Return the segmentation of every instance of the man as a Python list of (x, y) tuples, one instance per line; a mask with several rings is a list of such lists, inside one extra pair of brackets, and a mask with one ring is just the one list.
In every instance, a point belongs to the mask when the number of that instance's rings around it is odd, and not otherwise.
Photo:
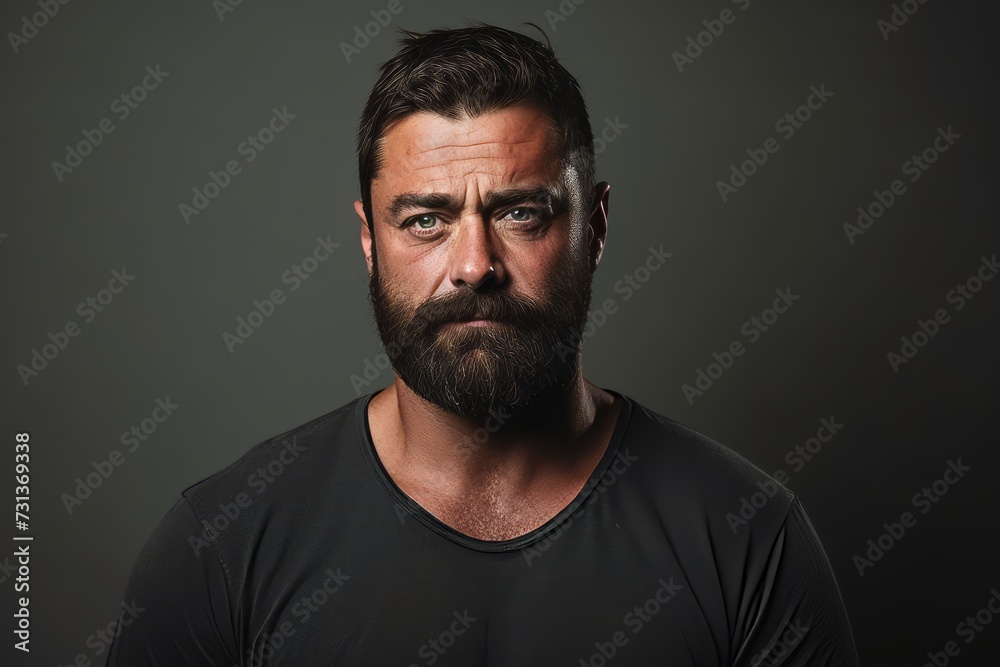
[[(385, 65), (363, 113), (357, 142), (362, 199), (356, 203), (375, 319), (396, 376), (392, 384), (256, 446), (230, 467), (190, 487), (155, 530), (135, 567), (126, 598), (143, 608), (110, 649), (109, 665), (494, 665), (671, 666), (858, 665), (849, 625), (828, 560), (795, 496), (729, 450), (620, 394), (585, 381), (581, 368), (581, 333), (608, 230), (609, 184), (594, 182), (593, 138), (580, 87), (545, 45), (516, 32), (477, 24), (472, 28), (407, 35), (400, 52)], [(757, 493), (764, 499), (752, 520), (731, 521), (741, 502)]]

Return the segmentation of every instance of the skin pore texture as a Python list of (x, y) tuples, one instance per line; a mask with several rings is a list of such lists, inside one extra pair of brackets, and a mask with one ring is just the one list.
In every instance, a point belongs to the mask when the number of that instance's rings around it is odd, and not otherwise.
[[(382, 138), (382, 163), (371, 188), (375, 240), (370, 234), (361, 200), (354, 203), (361, 222), (361, 245), (383, 299), (410, 315), (427, 300), (456, 295), (456, 291), (504, 291), (541, 305), (554, 303), (550, 288), (582, 261), (590, 275), (596, 270), (606, 238), (609, 184), (600, 182), (593, 193), (582, 196), (575, 171), (561, 165), (549, 117), (535, 106), (524, 104), (457, 121), (427, 111), (411, 114), (394, 123)], [(485, 417), (442, 407), (418, 395), (397, 373), (392, 384), (369, 402), (368, 418), (377, 455), (397, 486), (439, 520), (471, 538), (493, 541), (513, 539), (547, 523), (579, 493), (606, 450), (621, 407), (621, 400), (583, 378), (578, 351), (565, 381), (541, 388), (528, 404), (491, 421), (503, 423), (484, 440), (472, 437), (484, 425)], [(447, 321), (434, 327), (435, 342), (460, 355), (461, 369), (481, 370), (488, 339), (465, 327), (497, 327), (491, 334), (515, 332), (504, 323)], [(548, 200), (508, 199), (490, 205), (489, 194), (514, 188), (529, 190), (544, 188), (558, 195)], [(419, 202), (399, 195), (447, 194), (448, 200)]]

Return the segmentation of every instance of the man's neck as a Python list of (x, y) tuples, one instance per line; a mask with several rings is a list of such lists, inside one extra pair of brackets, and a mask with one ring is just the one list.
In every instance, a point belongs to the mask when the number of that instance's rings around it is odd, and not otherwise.
[(457, 415), (428, 402), (413, 393), (399, 378), (369, 402), (369, 422), (378, 456), (396, 484), (426, 508), (456, 506), (464, 502), (474, 506), (512, 507), (518, 503), (533, 503), (542, 514), (547, 506), (564, 506), (577, 493), (603, 456), (621, 408), (621, 400), (578, 376), (567, 391), (543, 397), (536, 405), (513, 414), (495, 414), (485, 420)]

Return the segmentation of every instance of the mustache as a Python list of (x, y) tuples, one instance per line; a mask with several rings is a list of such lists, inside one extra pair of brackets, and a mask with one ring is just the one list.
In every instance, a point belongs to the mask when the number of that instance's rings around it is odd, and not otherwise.
[(448, 322), (476, 320), (491, 320), (530, 327), (544, 324), (546, 320), (543, 304), (533, 299), (516, 295), (508, 291), (500, 290), (477, 292), (470, 289), (462, 289), (451, 294), (427, 300), (415, 310), (411, 323), (426, 330)]

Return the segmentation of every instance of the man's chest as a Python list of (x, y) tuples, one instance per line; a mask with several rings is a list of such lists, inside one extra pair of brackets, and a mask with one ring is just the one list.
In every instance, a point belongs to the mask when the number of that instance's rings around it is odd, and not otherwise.
[(572, 496), (570, 492), (560, 496), (550, 495), (527, 499), (505, 500), (499, 497), (480, 496), (474, 499), (459, 499), (448, 502), (437, 502), (429, 499), (424, 506), (435, 518), (462, 535), (485, 541), (506, 541), (525, 535), (552, 520), (568, 503)]
[(565, 524), (566, 533), (536, 544), (534, 550), (474, 555), (465, 559), (449, 549), (437, 553), (417, 548), (353, 559), (347, 553), (335, 556), (293, 584), (276, 580), (254, 592), (258, 602), (242, 631), (243, 665), (384, 665), (460, 667), (555, 665), (604, 665), (612, 658), (618, 666), (647, 666), (670, 656), (672, 665), (718, 665), (711, 620), (704, 618), (698, 588), (666, 553), (656, 560), (606, 544), (575, 544), (568, 538), (575, 525)]
[(426, 512), (446, 526), (462, 535), (484, 541), (506, 541), (522, 536), (548, 523), (569, 505), (586, 481), (584, 477), (574, 478), (532, 489), (513, 488), (499, 479), (486, 478), (474, 488), (455, 493), (446, 493), (424, 480), (413, 480), (400, 475), (396, 481), (400, 488)]

